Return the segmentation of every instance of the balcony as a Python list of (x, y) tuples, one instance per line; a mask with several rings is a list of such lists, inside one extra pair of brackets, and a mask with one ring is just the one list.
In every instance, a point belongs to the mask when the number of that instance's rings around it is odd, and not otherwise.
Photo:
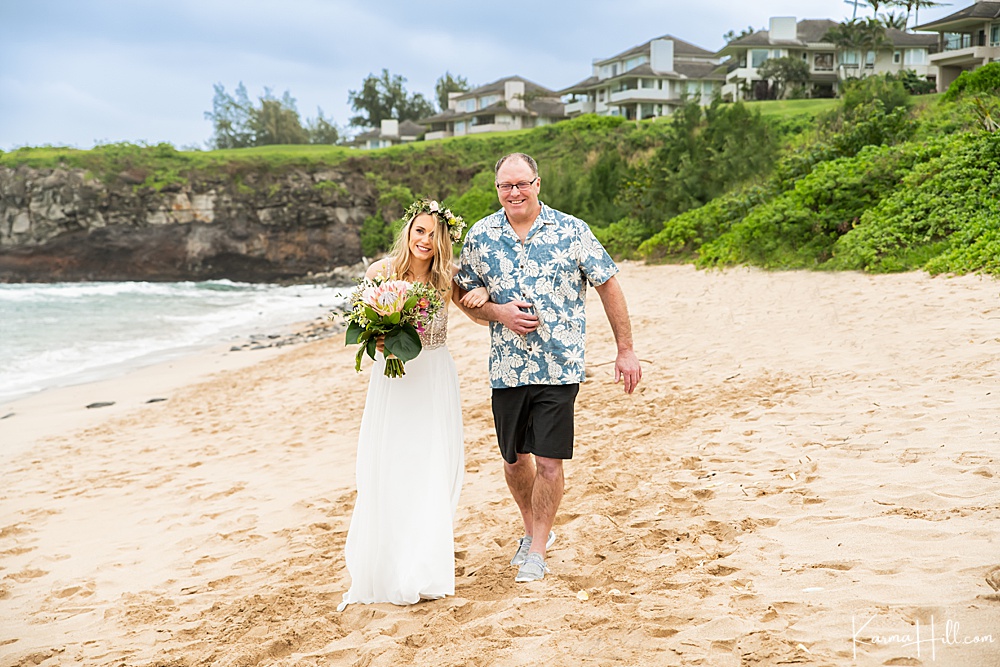
[(963, 48), (951, 49), (929, 55), (930, 64), (938, 66), (979, 66), (988, 62), (992, 59), (1000, 59), (1000, 46), (970, 46)]
[(596, 105), (594, 101), (588, 100), (576, 100), (578, 101), (566, 103), (564, 107), (566, 115), (572, 116), (589, 113), (594, 113)]
[(639, 88), (615, 92), (610, 95), (610, 102), (614, 104), (644, 102), (662, 103), (677, 100), (668, 90), (649, 88)]
[(427, 132), (424, 137), (425, 141), (441, 139), (446, 138), (452, 136), (452, 132), (441, 130), (443, 131), (435, 131)]

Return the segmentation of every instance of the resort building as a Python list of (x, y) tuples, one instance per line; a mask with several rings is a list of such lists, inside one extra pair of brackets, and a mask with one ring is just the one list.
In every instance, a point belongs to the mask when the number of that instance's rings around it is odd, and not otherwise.
[(364, 149), (375, 149), (415, 141), (425, 132), (426, 127), (409, 120), (401, 122), (394, 119), (382, 119), (379, 129), (371, 130), (358, 134), (351, 143), (352, 147)]
[(991, 62), (1000, 61), (1000, 2), (978, 1), (974, 4), (941, 19), (914, 27), (915, 30), (937, 33), (932, 36), (936, 41), (938, 51), (930, 56), (930, 63), (938, 68), (937, 89), (942, 93), (964, 71), (973, 70)]
[(771, 17), (768, 28), (734, 40), (717, 53), (717, 57), (727, 57), (725, 83), (722, 90), (723, 99), (732, 100), (770, 99), (773, 95), (772, 83), (761, 78), (757, 70), (770, 58), (799, 57), (809, 65), (809, 78), (805, 93), (810, 97), (831, 97), (836, 94), (841, 81), (869, 76), (873, 74), (896, 73), (911, 69), (921, 78), (934, 79), (938, 69), (931, 63), (930, 56), (937, 43), (933, 36), (915, 34), (891, 28), (885, 30), (885, 43), (874, 50), (843, 48), (823, 40), (829, 31), (841, 25), (829, 19), (808, 19), (797, 21), (795, 17)]
[(454, 136), (531, 128), (551, 124), (565, 118), (564, 106), (557, 93), (518, 76), (511, 76), (466, 92), (449, 94), (449, 107), (443, 112), (418, 121), (429, 128), (424, 140), (437, 139)]
[(571, 117), (587, 113), (618, 116), (634, 120), (668, 115), (686, 100), (696, 100), (706, 106), (719, 92), (726, 78), (717, 58), (712, 52), (666, 34), (611, 57), (593, 61), (592, 76), (559, 92), (569, 97), (566, 103), (566, 114)]

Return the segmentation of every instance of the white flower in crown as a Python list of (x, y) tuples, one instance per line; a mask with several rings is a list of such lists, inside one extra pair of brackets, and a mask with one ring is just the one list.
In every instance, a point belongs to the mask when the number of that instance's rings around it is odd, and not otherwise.
[(439, 212), (439, 205), (437, 201), (435, 200), (431, 200), (428, 207), (430, 211), (435, 213)]
[(457, 243), (461, 241), (462, 236), (465, 226), (465, 222), (463, 218), (454, 214), (450, 209), (443, 207), (435, 200), (422, 199), (413, 202), (407, 209), (403, 220), (411, 220), (418, 215), (422, 213), (435, 214), (441, 217), (445, 222), (453, 243)]

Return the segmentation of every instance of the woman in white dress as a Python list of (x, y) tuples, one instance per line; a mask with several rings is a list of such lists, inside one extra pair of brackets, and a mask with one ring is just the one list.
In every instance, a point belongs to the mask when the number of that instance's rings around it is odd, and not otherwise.
[[(448, 300), (458, 300), (457, 291), (453, 289), (452, 241), (460, 239), (463, 222), (435, 202), (421, 199), (408, 209), (405, 223), (390, 254), (370, 267), (366, 277), (373, 278), (379, 274), (432, 285), (440, 291), (446, 303), (420, 337), (423, 348), (417, 357), (405, 363), (405, 375), (394, 379), (384, 376), (385, 358), (379, 354), (373, 368), (359, 434), (356, 476), (357, 496), (344, 552), (352, 583), (339, 608), (355, 603), (387, 602), (404, 605), (455, 594), (453, 521), (464, 473), (463, 431), (456, 366), (446, 345)], [(484, 294), (468, 293), (466, 303), (485, 299)]]

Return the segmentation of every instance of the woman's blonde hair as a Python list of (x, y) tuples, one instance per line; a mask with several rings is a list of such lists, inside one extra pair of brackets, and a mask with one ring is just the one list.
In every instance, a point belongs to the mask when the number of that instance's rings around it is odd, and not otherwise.
[(433, 239), (434, 255), (431, 261), (429, 283), (437, 289), (443, 291), (448, 291), (452, 283), (452, 272), (453, 248), (448, 226), (442, 214), (437, 212), (429, 212), (419, 211), (410, 216), (405, 222), (396, 238), (389, 255), (392, 272), (400, 279), (405, 279), (410, 268), (409, 236), (414, 220), (422, 215), (430, 216), (434, 221), (434, 234)]

